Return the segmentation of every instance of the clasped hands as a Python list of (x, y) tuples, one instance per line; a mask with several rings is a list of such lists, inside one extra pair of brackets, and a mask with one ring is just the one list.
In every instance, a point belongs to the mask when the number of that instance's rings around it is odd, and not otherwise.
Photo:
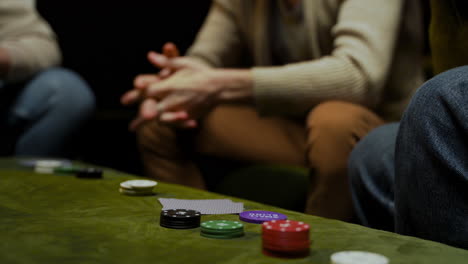
[(152, 51), (148, 53), (148, 60), (161, 71), (157, 74), (142, 74), (137, 76), (134, 80), (134, 88), (124, 94), (121, 98), (122, 104), (127, 105), (140, 103), (139, 112), (137, 116), (130, 124), (130, 129), (134, 130), (143, 123), (152, 120), (157, 120), (164, 123), (182, 128), (195, 128), (197, 125), (197, 120), (213, 108), (217, 101), (219, 90), (214, 77), (215, 70), (189, 57), (179, 57), (179, 53), (177, 47), (171, 43), (165, 43), (162, 54)]

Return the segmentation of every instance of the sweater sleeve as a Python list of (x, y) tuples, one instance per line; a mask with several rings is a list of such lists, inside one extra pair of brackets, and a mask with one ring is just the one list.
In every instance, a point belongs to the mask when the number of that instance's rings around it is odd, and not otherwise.
[(187, 52), (188, 56), (193, 57), (213, 67), (234, 67), (239, 66), (244, 48), (244, 44), (241, 36), (239, 24), (235, 15), (239, 13), (239, 9), (241, 4), (239, 0), (215, 0), (213, 3), (203, 25), (196, 38), (194, 43)]
[(13, 82), (25, 80), (41, 70), (59, 64), (61, 59), (60, 51), (53, 32), (49, 25), (42, 19), (35, 9), (34, 1), (5, 0), (0, 5), (1, 12), (8, 15), (1, 18), (3, 23), (0, 29), (0, 47), (6, 49), (11, 59), (11, 65), (6, 77), (6, 81)]
[(391, 67), (395, 44), (398, 36), (404, 0), (348, 0), (342, 2), (338, 15), (337, 24), (332, 28), (333, 48), (331, 54), (316, 60), (297, 63), (276, 67), (259, 67), (253, 68), (255, 98), (258, 110), (263, 114), (273, 114), (302, 115), (321, 102), (329, 100), (342, 100), (365, 105), (372, 108), (378, 103)]

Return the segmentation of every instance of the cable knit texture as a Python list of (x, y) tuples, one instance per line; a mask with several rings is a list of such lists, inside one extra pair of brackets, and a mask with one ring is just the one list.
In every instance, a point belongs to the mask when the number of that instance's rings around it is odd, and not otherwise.
[(11, 66), (5, 80), (11, 82), (24, 81), (39, 71), (52, 66), (59, 65), (61, 58), (60, 51), (53, 32), (45, 20), (41, 18), (35, 9), (35, 1), (31, 0), (2, 0), (0, 3), (0, 47), (5, 48), (11, 59)]
[(394, 120), (399, 118), (413, 92), (423, 81), (421, 57), (423, 43), (421, 14), (418, 1), (391, 0), (304, 0), (305, 30), (310, 46), (311, 58), (305, 58), (302, 62), (273, 67), (270, 48), (269, 23), (270, 5), (277, 2), (265, 0), (216, 0), (194, 44), (188, 51), (188, 55), (196, 57), (215, 67), (252, 67), (256, 105), (260, 113), (268, 115), (274, 114), (283, 115), (302, 116), (319, 103), (328, 100), (342, 100), (364, 105), (374, 110), (387, 120)]

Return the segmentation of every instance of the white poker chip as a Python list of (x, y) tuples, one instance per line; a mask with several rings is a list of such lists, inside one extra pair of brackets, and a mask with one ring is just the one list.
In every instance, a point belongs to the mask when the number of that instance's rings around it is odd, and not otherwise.
[(130, 185), (131, 185), (133, 189), (141, 189), (154, 188), (157, 184), (157, 182), (156, 181), (148, 180), (132, 180), (131, 182), (130, 180)]
[(36, 173), (45, 174), (53, 174), (54, 172), (54, 168), (42, 167), (36, 166), (34, 169), (34, 170)]
[(137, 196), (150, 195), (154, 193), (150, 190), (151, 191), (140, 191), (130, 190), (122, 188), (119, 188), (119, 192), (122, 194), (129, 195)]
[(130, 190), (145, 190), (154, 188), (157, 184), (157, 182), (156, 181), (148, 180), (131, 180), (123, 182), (120, 184), (121, 188), (122, 188)]
[(34, 171), (37, 173), (47, 174), (51, 174), (54, 173), (54, 169), (57, 168), (58, 168), (64, 165), (64, 162), (57, 160), (38, 160), (35, 162)]
[(334, 264), (389, 264), (389, 259), (382, 255), (370, 252), (360, 251), (341, 251), (343, 252), (338, 252), (331, 255), (331, 263)]
[(120, 187), (127, 190), (132, 190), (132, 187), (130, 183), (128, 182), (130, 181), (126, 181), (121, 183), (120, 182)]
[(48, 168), (55, 168), (59, 167), (63, 165), (63, 162), (56, 160), (39, 160), (35, 162), (35, 167)]

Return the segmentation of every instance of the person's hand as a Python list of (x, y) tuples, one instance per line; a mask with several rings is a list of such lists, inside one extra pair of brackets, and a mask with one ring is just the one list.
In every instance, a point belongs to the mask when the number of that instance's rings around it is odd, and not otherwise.
[(136, 103), (140, 101), (144, 98), (144, 91), (148, 85), (152, 83), (168, 77), (173, 73), (173, 69), (167, 67), (167, 59), (174, 58), (179, 56), (179, 51), (176, 45), (168, 41), (163, 47), (163, 54), (159, 54), (153, 51), (148, 52), (147, 57), (148, 61), (157, 68), (161, 69), (158, 74), (141, 74), (137, 76), (134, 80), (134, 88), (124, 94), (121, 98), (121, 103), (124, 105), (130, 105)]
[(160, 80), (149, 85), (145, 90), (146, 99), (144, 99), (140, 106), (140, 110), (137, 118), (130, 124), (130, 129), (134, 130), (144, 122), (155, 119), (163, 123), (181, 128), (193, 128), (197, 126), (196, 119), (202, 116), (212, 108), (216, 101), (217, 92), (212, 78), (214, 70), (206, 67), (186, 67), (184, 63), (188, 62), (182, 58), (178, 58), (173, 60), (172, 64), (177, 71), (168, 78)]
[[(134, 80), (134, 89), (127, 92), (121, 97), (121, 103), (125, 105), (133, 104), (139, 102), (145, 98), (145, 89), (151, 84), (167, 78), (177, 71), (184, 68), (191, 68), (196, 69), (207, 68), (207, 66), (189, 57), (179, 57), (179, 51), (173, 43), (166, 43), (163, 47), (163, 54), (152, 51), (149, 52), (147, 56), (148, 61), (161, 71), (157, 74), (142, 74), (137, 76)], [(175, 63), (174, 58), (178, 58)]]
[[(197, 123), (195, 119), (189, 117), (189, 113), (183, 109), (167, 108), (162, 109), (158, 102), (170, 93), (161, 93), (157, 94), (153, 92), (149, 94), (152, 86), (156, 87), (157, 84), (166, 82), (173, 79), (177, 75), (178, 82), (185, 79), (177, 74), (185, 71), (192, 72), (201, 72), (210, 69), (210, 68), (196, 61), (187, 57), (169, 58), (163, 56), (159, 54), (155, 54), (154, 59), (159, 65), (164, 65), (164, 68), (170, 70), (170, 76), (165, 78), (158, 76), (142, 76), (136, 80), (135, 89), (123, 96), (129, 96), (126, 99), (133, 96), (138, 98), (130, 98), (134, 100), (139, 100), (139, 98), (144, 98), (140, 106), (140, 110), (138, 116), (131, 122), (130, 127), (131, 130), (135, 130), (144, 122), (157, 118), (162, 122), (182, 128), (193, 128), (197, 126)], [(172, 96), (171, 102), (173, 102), (175, 96)], [(190, 82), (185, 84), (190, 86)], [(137, 95), (132, 94), (137, 92)]]
[[(186, 68), (179, 70), (170, 77), (159, 82), (152, 83), (146, 90), (146, 95), (148, 98), (145, 102), (144, 107), (142, 107), (140, 115), (150, 118), (159, 117), (159, 121), (169, 124), (181, 124), (180, 121), (190, 120), (194, 121), (203, 116), (215, 106), (219, 102), (220, 87), (216, 80), (216, 71), (210, 68)], [(181, 63), (175, 59), (173, 63)], [(189, 122), (192, 126), (194, 122)]]
[[(163, 55), (164, 55), (168, 58), (175, 58), (180, 56), (180, 54), (179, 50), (176, 45), (171, 42), (167, 42), (163, 47)], [(162, 78), (166, 78), (170, 76), (173, 72), (173, 70), (167, 67), (161, 68), (161, 71), (159, 72), (159, 76)], [(154, 61), (153, 64), (155, 63)]]
[(138, 127), (144, 123), (155, 119), (161, 115), (165, 123), (169, 123), (174, 126), (185, 129), (194, 128), (197, 126), (197, 122), (194, 120), (188, 118), (188, 114), (184, 111), (179, 111), (169, 112), (163, 113), (157, 101), (153, 98), (146, 98), (140, 105), (138, 116), (130, 123), (129, 127), (131, 131), (135, 131)]
[[(192, 128), (197, 126), (196, 120), (202, 117), (214, 107), (221, 103), (252, 103), (253, 95), (253, 79), (251, 71), (246, 69), (216, 69), (205, 67), (183, 67), (168, 78), (153, 83), (146, 88), (146, 98), (141, 106), (139, 116), (147, 120), (157, 118), (160, 122), (185, 128)], [(185, 63), (181, 58), (176, 58), (171, 61), (174, 65)]]
[[(130, 124), (130, 129), (134, 130), (143, 123), (154, 118), (155, 116), (147, 113), (154, 113), (157, 103), (155, 99), (149, 98), (145, 99), (146, 88), (152, 83), (156, 83), (170, 76), (176, 71), (186, 67), (197, 68), (205, 68), (206, 66), (189, 58), (180, 58), (178, 63), (172, 63), (172, 59), (179, 56), (179, 51), (173, 43), (166, 43), (163, 47), (163, 55), (153, 51), (148, 53), (148, 60), (156, 67), (161, 69), (159, 74), (143, 74), (136, 77), (134, 81), (134, 89), (127, 92), (120, 98), (123, 105), (128, 105), (141, 102), (139, 114)], [(169, 116), (173, 122), (173, 124), (183, 128), (191, 128), (196, 126), (196, 120), (186, 120), (187, 114), (183, 112), (166, 113), (165, 116)], [(177, 120), (179, 124), (175, 124)]]

